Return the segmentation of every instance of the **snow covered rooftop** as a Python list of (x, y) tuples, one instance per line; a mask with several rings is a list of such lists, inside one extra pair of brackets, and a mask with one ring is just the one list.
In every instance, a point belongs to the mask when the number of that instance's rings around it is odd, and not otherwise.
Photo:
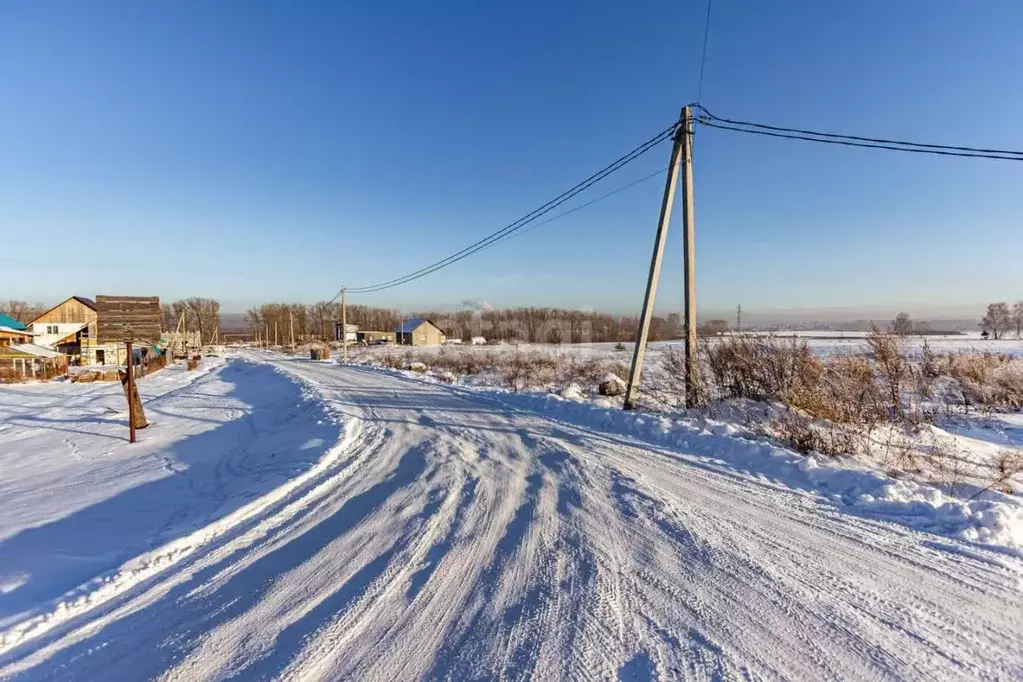
[(58, 352), (48, 348), (34, 344), (29, 343), (25, 344), (12, 344), (9, 349), (31, 355), (49, 358), (62, 356), (62, 354)]

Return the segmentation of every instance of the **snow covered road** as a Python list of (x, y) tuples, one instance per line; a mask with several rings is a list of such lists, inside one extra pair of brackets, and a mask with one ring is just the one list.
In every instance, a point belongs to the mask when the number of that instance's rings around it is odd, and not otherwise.
[[(67, 617), (54, 615), (15, 638), (0, 631), (0, 677), (19, 679), (475, 679), (1022, 679), (1023, 669), (1023, 561), (967, 543), (842, 513), (804, 491), (789, 490), (744, 472), (705, 464), (700, 458), (509, 407), (503, 400), (366, 369), (276, 357), (271, 363), (312, 389), (345, 426), (339, 443), (288, 483), (183, 538), (176, 548), (130, 562), (101, 599), (83, 602)], [(252, 378), (239, 370), (239, 386)]]

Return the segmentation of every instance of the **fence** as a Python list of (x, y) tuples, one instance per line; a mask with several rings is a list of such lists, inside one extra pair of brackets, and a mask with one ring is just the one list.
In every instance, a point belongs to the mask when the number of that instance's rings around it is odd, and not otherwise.
[(31, 380), (48, 380), (66, 373), (67, 369), (67, 356), (47, 357), (27, 357), (0, 357), (0, 383), (16, 383)]

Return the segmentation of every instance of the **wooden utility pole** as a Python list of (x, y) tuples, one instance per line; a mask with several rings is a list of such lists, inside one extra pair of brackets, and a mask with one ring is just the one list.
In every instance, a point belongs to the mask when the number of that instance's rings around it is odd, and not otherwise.
[(133, 365), (133, 345), (131, 341), (126, 342), (127, 360), (127, 378), (126, 386), (129, 409), (129, 443), (136, 443), (135, 414), (135, 387)]
[(125, 344), (127, 355), (127, 373), (121, 377), (122, 387), (125, 391), (129, 409), (129, 442), (136, 443), (136, 429), (142, 429), (148, 426), (134, 374), (133, 343), (128, 340)]
[(293, 309), (289, 309), (290, 334), (291, 346), (292, 351), (296, 350), (295, 349), (294, 326), (294, 313)]
[(275, 318), (274, 329), (274, 347), (279, 347), (278, 336), (278, 324), (276, 319)]
[(685, 337), (685, 377), (686, 407), (694, 407), (697, 401), (697, 389), (695, 372), (697, 367), (697, 325), (695, 283), (695, 227), (692, 165), (694, 122), (691, 109), (688, 105), (683, 108), (683, 141), (682, 194), (684, 293)]
[[(639, 326), (629, 376), (624, 403), (624, 409), (629, 410), (634, 408), (653, 310), (659, 276), (678, 176), (679, 164), (685, 137), (684, 129), (680, 126), (675, 132), (658, 224)], [(683, 121), (689, 117), (689, 107), (684, 107), (682, 117)]]
[(741, 322), (742, 308), (740, 303), (737, 307), (736, 314), (737, 312), (737, 317), (736, 332), (741, 334)]
[(269, 346), (269, 326), (267, 322), (264, 326), (264, 347), (266, 350)]
[(343, 286), (341, 290), (341, 317), (342, 327), (341, 331), (342, 341), (342, 356), (343, 362), (347, 363), (348, 359), (347, 344), (346, 302), (346, 287)]

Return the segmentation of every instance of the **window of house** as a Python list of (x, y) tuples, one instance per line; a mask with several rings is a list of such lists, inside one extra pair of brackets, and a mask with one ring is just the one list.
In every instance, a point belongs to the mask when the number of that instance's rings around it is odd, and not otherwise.
[(46, 333), (49, 334), (55, 334), (59, 333), (57, 325), (49, 325), (45, 328), (47, 329)]

